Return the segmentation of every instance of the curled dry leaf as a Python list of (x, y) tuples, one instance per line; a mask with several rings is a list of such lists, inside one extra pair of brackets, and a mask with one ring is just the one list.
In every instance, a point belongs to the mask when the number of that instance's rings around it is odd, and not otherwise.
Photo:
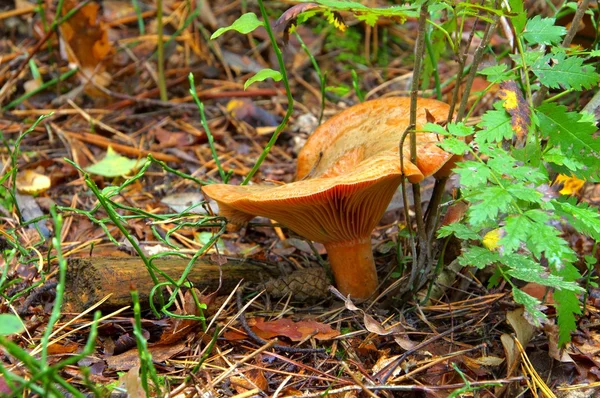
[(441, 226), (445, 226), (457, 222), (461, 221), (466, 214), (469, 207), (468, 203), (463, 201), (459, 201), (451, 205), (446, 212), (442, 221)]
[[(307, 19), (312, 16), (320, 12), (327, 20), (330, 23), (342, 31), (345, 31), (346, 27), (342, 17), (338, 12), (332, 11), (327, 8), (315, 3), (302, 3), (293, 6), (287, 10), (278, 18), (274, 24), (274, 27), (278, 30), (283, 32), (283, 36), (284, 44), (287, 44), (289, 40), (289, 34), (294, 31), (298, 23), (298, 19), (304, 17)], [(304, 21), (300, 20), (300, 24)]]
[(306, 320), (295, 322), (286, 318), (265, 322), (263, 318), (255, 318), (255, 323), (251, 329), (259, 336), (265, 339), (269, 339), (280, 336), (286, 337), (295, 342), (301, 341), (311, 336), (318, 340), (329, 340), (339, 335), (338, 331), (331, 328), (331, 326), (312, 320)]
[[(111, 80), (110, 75), (105, 73), (105, 58), (114, 50), (108, 38), (108, 31), (106, 25), (99, 17), (98, 12), (100, 8), (99, 3), (90, 2), (83, 6), (72, 16), (59, 27), (60, 33), (61, 52), (65, 59), (80, 66), (80, 71), (83, 75), (86, 84), (90, 78), (98, 85), (107, 86)], [(64, 0), (63, 16), (78, 6), (78, 2), (74, 0)]]
[(268, 390), (268, 382), (265, 376), (263, 371), (259, 369), (251, 369), (242, 376), (232, 376), (230, 379), (231, 383), (234, 387), (238, 394), (242, 394), (250, 390), (257, 388), (263, 391)]
[(524, 146), (531, 121), (530, 109), (520, 90), (514, 81), (506, 81), (501, 84), (501, 88), (497, 95), (504, 100), (503, 108), (511, 115), (511, 125), (517, 137), (517, 146)]

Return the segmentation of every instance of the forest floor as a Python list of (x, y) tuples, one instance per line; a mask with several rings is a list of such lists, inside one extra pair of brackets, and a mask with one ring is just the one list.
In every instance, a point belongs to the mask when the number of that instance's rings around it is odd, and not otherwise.
[[(253, 74), (278, 62), (263, 28), (246, 35), (230, 32), (210, 42), (210, 33), (235, 21), (244, 2), (208, 2), (195, 14), (188, 1), (165, 0), (164, 34), (172, 37), (164, 46), (166, 100), (160, 98), (156, 43), (157, 21), (155, 4), (141, 4), (145, 32), (141, 32), (132, 2), (116, 0), (85, 4), (50, 35), (33, 3), (17, 1), (17, 7), (0, 5), (0, 121), (3, 187), (0, 196), (2, 250), (1, 312), (16, 314), (24, 322), (24, 331), (7, 338), (24, 351), (2, 351), (0, 394), (21, 394), (25, 382), (50, 365), (54, 373), (47, 378), (64, 396), (77, 396), (66, 384), (83, 394), (140, 397), (147, 382), (152, 395), (217, 397), (302, 396), (502, 397), (537, 396), (590, 397), (600, 393), (600, 290), (591, 286), (571, 344), (558, 349), (552, 292), (534, 284), (522, 288), (544, 302), (549, 322), (539, 329), (532, 326), (504, 283), (490, 290), (486, 284), (492, 273), (471, 268), (457, 269), (440, 293), (427, 298), (427, 289), (408, 301), (394, 295), (403, 278), (399, 265), (411, 255), (406, 229), (402, 199), (394, 200), (371, 237), (383, 294), (366, 303), (353, 302), (328, 289), (327, 274), (317, 272), (300, 283), (315, 285), (305, 297), (289, 292), (287, 274), (321, 266), (326, 250), (263, 218), (241, 229), (227, 228), (223, 219), (211, 215), (200, 185), (220, 178), (196, 104), (191, 96), (188, 75), (192, 74), (222, 168), (232, 173), (229, 184), (240, 184), (264, 149), (289, 106), (282, 84), (267, 80), (244, 89), (244, 82)], [(103, 302), (74, 305), (78, 293), (66, 291), (59, 320), (52, 320), (63, 256), (66, 260), (112, 258), (118, 272), (121, 259), (176, 250), (186, 261), (206, 247), (201, 258), (220, 264), (240, 258), (273, 267), (285, 286), (274, 287), (272, 281), (236, 283), (178, 292), (171, 316), (156, 317), (149, 306), (146, 286), (139, 282), (141, 314), (137, 331), (132, 303), (115, 308)], [(328, 79), (323, 121), (363, 99), (409, 95), (416, 21), (408, 20), (405, 24), (370, 27), (354, 21), (343, 34), (327, 24), (297, 29)], [(321, 107), (320, 79), (294, 34), (283, 50), (294, 101), (293, 115), (257, 173), (253, 182), (293, 182), (297, 154), (319, 122)], [(580, 256), (594, 255), (594, 242), (564, 226), (564, 235)], [(589, 183), (566, 192), (596, 206), (600, 203), (600, 187)], [(450, 61), (437, 65), (445, 96), (449, 96), (457, 63)], [(482, 110), (489, 109), (497, 96), (493, 89), (479, 103), (468, 123), (475, 125)], [(99, 299), (123, 275), (99, 281)], [(280, 15), (289, 5), (268, 3), (273, 15)], [(103, 311), (94, 333), (91, 325), (95, 308)], [(78, 283), (71, 268), (66, 270), (67, 286)], [(142, 173), (135, 175), (149, 154), (154, 159)], [(49, 215), (54, 205), (62, 217), (62, 225)], [(53, 21), (55, 8), (46, 6), (44, 19)], [(422, 185), (425, 200), (433, 184), (427, 179)], [(77, 2), (66, 0), (65, 9), (74, 9)], [(141, 261), (134, 272), (148, 273)], [(152, 360), (140, 358), (140, 351), (152, 354)], [(90, 338), (94, 338), (92, 352), (85, 351)], [(550, 187), (556, 196), (564, 186)], [(111, 187), (118, 187), (118, 194), (110, 196)], [(208, 305), (200, 311), (196, 300)], [(140, 349), (140, 335), (148, 344)], [(53, 335), (46, 335), (50, 321)], [(35, 125), (41, 115), (50, 115)]]

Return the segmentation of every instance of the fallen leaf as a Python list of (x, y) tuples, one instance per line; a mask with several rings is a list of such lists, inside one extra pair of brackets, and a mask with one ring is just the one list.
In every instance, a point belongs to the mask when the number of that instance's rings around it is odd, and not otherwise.
[[(121, 354), (107, 357), (104, 359), (110, 368), (117, 371), (129, 370), (140, 365), (139, 352), (137, 347), (129, 350)], [(174, 345), (157, 345), (148, 347), (148, 351), (151, 355), (154, 362), (158, 363), (163, 362), (186, 350), (186, 342), (182, 342)]]
[[(111, 78), (105, 71), (106, 67), (105, 58), (114, 50), (109, 40), (107, 27), (100, 19), (98, 15), (100, 4), (93, 2), (89, 2), (81, 7), (78, 11), (59, 26), (60, 33), (61, 53), (65, 59), (80, 66), (80, 71), (87, 88), (95, 92), (93, 85), (86, 84), (91, 80), (104, 87), (110, 83)], [(62, 11), (64, 16), (77, 7), (78, 2), (74, 0), (65, 0)]]
[(554, 304), (552, 289), (546, 286), (544, 286), (534, 282), (530, 282), (525, 285), (521, 288), (522, 291), (539, 300), (544, 304)]
[(232, 376), (230, 379), (231, 383), (239, 394), (241, 394), (249, 390), (257, 388), (265, 392), (268, 388), (268, 382), (265, 376), (263, 371), (259, 369), (251, 369), (242, 376)]
[(449, 225), (453, 223), (458, 222), (463, 218), (467, 211), (469, 207), (468, 203), (463, 201), (459, 201), (450, 206), (446, 212), (442, 221), (441, 226)]
[(119, 377), (119, 386), (127, 393), (127, 397), (134, 398), (145, 398), (146, 396), (145, 392), (142, 386), (141, 379), (139, 375), (139, 365), (130, 369), (125, 373)]
[(236, 119), (247, 123), (253, 127), (270, 126), (277, 126), (279, 123), (279, 117), (273, 115), (262, 108), (256, 105), (250, 99), (234, 99), (229, 101), (226, 107), (227, 111)]
[(500, 247), (499, 242), (505, 234), (504, 230), (501, 228), (496, 228), (486, 233), (483, 238), (482, 243), (484, 247), (491, 251), (497, 251)]
[(568, 176), (563, 174), (559, 174), (551, 185), (556, 186), (562, 186), (559, 193), (563, 195), (568, 195), (572, 196), (577, 195), (582, 188), (585, 184), (585, 180), (582, 180), (572, 176)]
[(100, 161), (84, 169), (86, 171), (92, 174), (100, 175), (106, 177), (119, 177), (127, 175), (135, 171), (143, 163), (135, 159), (130, 159), (121, 155), (116, 152), (109, 146), (105, 157)]
[(301, 341), (311, 336), (318, 340), (329, 340), (339, 335), (339, 332), (326, 324), (311, 320), (306, 320), (295, 322), (286, 318), (265, 322), (263, 318), (255, 318), (255, 323), (251, 328), (259, 337), (266, 339), (271, 339), (275, 337), (282, 336), (286, 337), (295, 342)]
[(501, 89), (498, 94), (499, 97), (504, 100), (503, 106), (507, 112), (511, 115), (511, 125), (517, 137), (517, 146), (521, 146), (524, 145), (531, 121), (530, 109), (515, 81), (506, 81), (501, 84)]
[(18, 173), (16, 181), (17, 190), (21, 193), (29, 195), (35, 195), (40, 194), (48, 190), (51, 186), (51, 182), (50, 178), (46, 176), (36, 172), (32, 170), (25, 170)]
[(527, 321), (524, 314), (525, 312), (524, 308), (519, 308), (512, 311), (507, 312), (506, 318), (508, 322), (516, 333), (518, 339), (522, 346), (526, 346), (535, 334), (537, 329)]

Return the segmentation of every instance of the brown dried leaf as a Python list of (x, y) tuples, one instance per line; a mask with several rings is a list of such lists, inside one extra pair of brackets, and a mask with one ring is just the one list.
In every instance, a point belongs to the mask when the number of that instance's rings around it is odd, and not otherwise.
[(231, 383), (239, 394), (241, 394), (247, 391), (255, 388), (259, 388), (260, 390), (265, 391), (268, 389), (268, 382), (261, 369), (251, 369), (242, 376), (232, 376), (230, 379)]
[[(104, 358), (108, 366), (112, 369), (118, 371), (128, 370), (132, 368), (140, 365), (139, 353), (137, 348), (134, 348), (121, 354)], [(186, 342), (182, 342), (175, 345), (157, 345), (149, 347), (148, 348), (153, 360), (158, 363), (163, 362), (173, 357), (186, 349)]]
[(312, 336), (318, 340), (329, 340), (339, 335), (338, 331), (333, 329), (328, 325), (312, 320), (307, 320), (295, 322), (285, 318), (266, 322), (261, 318), (255, 318), (256, 324), (251, 328), (257, 335), (265, 339), (269, 339), (280, 336), (284, 336), (295, 342), (300, 341)]
[(442, 221), (441, 226), (445, 226), (459, 221), (463, 218), (467, 211), (469, 206), (465, 201), (459, 201), (450, 206), (446, 212)]
[(310, 10), (316, 11), (321, 9), (322, 7), (315, 3), (301, 3), (293, 6), (287, 10), (275, 21), (274, 25), (275, 29), (279, 30), (283, 32), (283, 36), (284, 44), (288, 45), (287, 44), (289, 40), (289, 34), (296, 28), (296, 24), (298, 16)]
[[(114, 51), (108, 37), (108, 30), (106, 24), (99, 19), (98, 14), (100, 8), (99, 3), (91, 2), (81, 7), (73, 16), (59, 26), (62, 55), (70, 62), (79, 65), (83, 80), (87, 83), (90, 78), (95, 84), (105, 87), (111, 82), (111, 77), (106, 71), (106, 63), (105, 58)], [(63, 16), (77, 7), (78, 2), (74, 0), (65, 0), (63, 8)], [(87, 85), (88, 94), (99, 94), (99, 90)]]

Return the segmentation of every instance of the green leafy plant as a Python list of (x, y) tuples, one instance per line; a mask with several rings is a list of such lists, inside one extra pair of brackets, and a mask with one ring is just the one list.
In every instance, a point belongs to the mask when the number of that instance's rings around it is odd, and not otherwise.
[[(577, 232), (598, 241), (600, 237), (600, 216), (597, 209), (569, 198), (551, 196), (546, 193), (554, 173), (561, 172), (592, 181), (600, 179), (600, 140), (593, 135), (597, 130), (593, 116), (555, 102), (566, 93), (590, 89), (598, 84), (600, 77), (589, 62), (589, 53), (565, 48), (566, 28), (555, 25), (555, 19), (536, 16), (521, 25), (513, 18), (513, 25), (519, 34), (515, 37), (519, 51), (513, 58), (515, 66), (509, 70), (502, 64), (480, 71), (489, 82), (501, 82), (501, 100), (484, 114), (476, 127), (467, 127), (459, 123), (451, 123), (445, 128), (430, 124), (427, 129), (448, 136), (439, 146), (458, 155), (469, 154), (469, 160), (462, 161), (455, 170), (459, 177), (461, 200), (469, 203), (466, 221), (443, 226), (438, 233), (439, 237), (454, 235), (469, 242), (458, 260), (465, 266), (484, 267), (495, 265), (496, 273), (489, 283), (493, 286), (503, 279), (511, 285), (515, 301), (524, 305), (531, 321), (538, 325), (547, 320), (539, 300), (520, 290), (516, 281), (531, 282), (554, 288), (554, 297), (559, 329), (559, 344), (570, 341), (570, 332), (576, 328), (575, 316), (581, 313), (579, 296), (585, 291), (578, 283), (582, 277), (576, 265), (577, 255), (562, 236), (562, 225), (566, 223), (575, 228)], [(497, 247), (481, 247), (479, 243), (486, 233), (499, 226)], [(550, 89), (565, 90), (547, 101), (544, 97)], [(474, 137), (470, 143), (464, 140), (465, 135)], [(516, 78), (518, 84), (508, 83)]]

